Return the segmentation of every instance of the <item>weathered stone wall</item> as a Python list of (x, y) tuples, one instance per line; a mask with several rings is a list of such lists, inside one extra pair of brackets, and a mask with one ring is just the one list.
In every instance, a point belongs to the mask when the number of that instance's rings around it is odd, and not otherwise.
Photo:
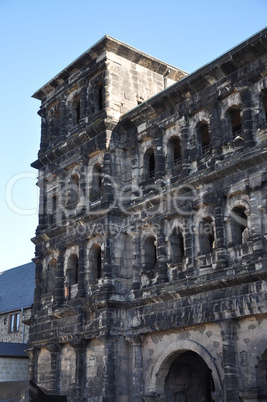
[[(33, 165), (39, 169), (40, 203), (40, 218), (34, 241), (36, 245), (36, 288), (29, 348), (31, 377), (55, 393), (67, 395), (70, 401), (121, 401), (125, 402), (189, 400), (193, 402), (227, 402), (254, 401), (267, 395), (265, 372), (267, 359), (266, 326), (266, 289), (267, 267), (266, 244), (267, 83), (266, 30), (247, 42), (179, 82), (179, 71), (170, 70), (170, 78), (178, 82), (135, 108), (137, 102), (152, 95), (166, 84), (167, 66), (128, 48), (128, 57), (122, 56), (115, 40), (105, 49), (94, 49), (94, 56), (79, 60), (76, 71), (74, 64), (36, 94), (42, 101), (42, 137), (39, 158)], [(101, 82), (103, 86), (103, 110), (96, 110), (93, 106), (99, 99), (95, 89)], [(61, 105), (57, 136), (53, 131), (57, 123), (51, 109), (54, 104)]]
[[(112, 111), (113, 116), (117, 117), (136, 107), (138, 105), (151, 97), (176, 81), (164, 77), (161, 73), (155, 72), (148, 68), (139, 65), (122, 57), (108, 51), (107, 58), (108, 87), (109, 97), (109, 107)], [(168, 67), (166, 69), (165, 75), (167, 76)]]
[[(0, 315), (0, 338), (1, 342), (27, 343), (27, 342), (29, 338), (29, 326), (25, 325), (22, 321), (23, 320), (28, 320), (31, 316), (31, 309), (25, 309), (22, 315), (21, 310), (20, 310), (3, 314)], [(10, 332), (10, 318), (11, 314), (20, 314), (18, 331), (14, 332)]]
[[(5, 358), (1, 357), (0, 360), (0, 383), (6, 381), (26, 381), (28, 377), (28, 359), (12, 358)], [(1, 383), (0, 386), (1, 388)]]

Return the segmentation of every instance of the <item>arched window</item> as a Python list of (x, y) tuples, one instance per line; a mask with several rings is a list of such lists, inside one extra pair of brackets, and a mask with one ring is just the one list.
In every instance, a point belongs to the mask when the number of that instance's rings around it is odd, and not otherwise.
[(198, 139), (200, 146), (200, 151), (201, 157), (205, 157), (210, 151), (210, 140), (208, 124), (204, 121), (198, 124), (198, 130), (197, 128), (198, 134)]
[(154, 150), (151, 148), (147, 150), (144, 156), (144, 179), (147, 180), (155, 177), (155, 159)]
[(239, 106), (232, 106), (229, 111), (230, 123), (231, 123), (232, 139), (234, 142), (237, 138), (241, 137), (241, 119), (240, 110)]
[(232, 209), (231, 218), (231, 231), (232, 241), (234, 245), (244, 244), (246, 243), (248, 238), (248, 234), (247, 217), (245, 212), (246, 210), (244, 206), (237, 206)]
[(55, 224), (57, 221), (57, 216), (58, 200), (58, 196), (54, 194), (51, 198), (51, 218), (50, 220), (51, 224)]
[(79, 124), (80, 123), (81, 115), (81, 106), (80, 99), (77, 99), (74, 106), (74, 122), (75, 124)]
[(90, 194), (90, 201), (92, 202), (101, 200), (102, 182), (103, 175), (102, 174), (101, 166), (98, 162), (97, 164), (95, 164), (92, 170), (92, 178)]
[(77, 255), (73, 253), (73, 255), (72, 253), (68, 259), (67, 268), (66, 276), (67, 274), (67, 279), (69, 286), (71, 286), (78, 283), (78, 259)]
[(157, 255), (156, 240), (154, 236), (150, 236), (146, 238), (145, 243), (145, 264), (146, 270), (151, 272), (152, 273), (155, 268), (157, 261)]
[(94, 165), (92, 172), (92, 188), (94, 191), (98, 191), (101, 189), (102, 183), (102, 178), (101, 165), (98, 163)]
[(266, 126), (267, 124), (267, 90), (266, 90), (262, 92), (260, 96), (260, 126)]
[(91, 285), (97, 284), (98, 280), (102, 277), (102, 266), (101, 253), (101, 249), (100, 245), (96, 243), (91, 248), (89, 255), (89, 276), (90, 280), (89, 281)]
[(104, 108), (103, 95), (103, 87), (101, 83), (97, 83), (95, 86), (95, 110), (98, 111), (102, 110)]
[(211, 253), (215, 247), (215, 239), (213, 225), (212, 220), (210, 217), (206, 217), (200, 222), (199, 229), (199, 241), (200, 251), (201, 255), (203, 255)]
[(60, 116), (59, 107), (60, 106), (56, 105), (49, 111), (49, 128), (50, 134), (49, 136), (52, 141), (58, 138), (60, 125)]
[(170, 256), (171, 260), (173, 263), (177, 263), (182, 262), (183, 259), (185, 254), (184, 245), (184, 239), (182, 231), (179, 227), (176, 227), (172, 232), (169, 238), (170, 244)]
[(73, 174), (70, 179), (68, 186), (67, 195), (67, 205), (71, 205), (70, 206), (77, 203), (79, 199), (79, 178), (77, 174)]
[(52, 259), (49, 263), (47, 268), (46, 285), (46, 292), (49, 293), (54, 291), (55, 289), (56, 271), (57, 265), (57, 261), (56, 259)]
[(169, 143), (169, 148), (168, 146), (169, 152), (169, 156), (168, 154), (169, 160), (169, 164), (170, 168), (181, 166), (181, 144), (180, 139), (178, 136), (174, 136), (170, 138)]

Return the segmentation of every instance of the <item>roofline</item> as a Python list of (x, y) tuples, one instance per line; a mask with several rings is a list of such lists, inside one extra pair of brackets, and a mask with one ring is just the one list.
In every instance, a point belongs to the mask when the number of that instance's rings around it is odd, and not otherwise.
[(14, 309), (14, 308), (10, 310), (0, 311), (0, 316), (2, 315), (11, 314), (15, 312), (21, 312), (22, 308), (23, 310), (27, 309), (31, 309), (33, 306), (33, 302), (32, 304), (28, 306), (28, 305), (20, 307)]
[(70, 64), (33, 94), (32, 97), (41, 100), (45, 97), (45, 89), (52, 88), (50, 92), (56, 87), (60, 85), (59, 80), (66, 80), (71, 74), (71, 73), (75, 68), (79, 68), (80, 65), (84, 66), (85, 60), (90, 61), (97, 58), (103, 51), (112, 51), (116, 54), (126, 58), (130, 54), (133, 56), (140, 56), (137, 58), (138, 64), (142, 65), (142, 61), (151, 62), (149, 68), (153, 71), (157, 72), (159, 69), (163, 70), (163, 67), (166, 71), (170, 70), (169, 78), (175, 77), (176, 75), (187, 74), (186, 72), (165, 62), (154, 57), (108, 35), (105, 35), (92, 46), (78, 57)]
[(190, 74), (182, 78), (167, 88), (161, 91), (141, 104), (130, 110), (120, 117), (120, 121), (121, 123), (125, 120), (133, 118), (138, 113), (142, 110), (146, 109), (154, 103), (159, 101), (161, 98), (174, 93), (177, 89), (181, 90), (185, 86), (189, 85), (194, 81), (201, 77), (204, 77), (204, 73), (210, 73), (217, 68), (221, 68), (222, 64), (227, 62), (231, 60), (233, 55), (242, 49), (248, 47), (266, 35), (267, 39), (267, 26), (264, 29), (246, 39), (246, 40), (233, 47), (229, 50), (217, 58), (212, 60)]

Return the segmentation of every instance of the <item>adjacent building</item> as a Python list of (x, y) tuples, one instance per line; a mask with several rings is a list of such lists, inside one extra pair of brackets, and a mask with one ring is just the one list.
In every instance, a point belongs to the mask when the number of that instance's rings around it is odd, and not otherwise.
[(36, 285), (29, 340), (30, 376), (38, 385), (57, 395), (66, 395), (71, 402), (92, 401), (150, 402), (154, 401), (227, 402), (267, 400), (266, 368), (267, 364), (267, 313), (266, 290), (267, 266), (266, 240), (267, 236), (267, 28), (192, 74), (188, 74), (108, 36), (103, 38), (33, 95), (40, 100), (41, 140), (38, 158), (31, 166), (39, 170), (38, 184), (40, 188), (39, 223), (33, 240), (36, 246)]
[(26, 322), (29, 323), (32, 315), (32, 308), (34, 299), (35, 277), (35, 263), (28, 263), (0, 273), (0, 399), (7, 399), (12, 393), (18, 395), (15, 391), (21, 390), (21, 395), (25, 394), (24, 384), (28, 381), (28, 355), (25, 353), (29, 336), (29, 328)]

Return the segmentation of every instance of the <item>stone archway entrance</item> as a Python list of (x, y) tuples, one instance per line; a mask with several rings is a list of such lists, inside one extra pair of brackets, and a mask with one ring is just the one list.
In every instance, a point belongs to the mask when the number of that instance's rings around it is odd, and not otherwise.
[(165, 380), (165, 385), (164, 390), (166, 401), (171, 402), (212, 402), (213, 400), (211, 395), (214, 390), (214, 383), (212, 378), (211, 371), (201, 356), (192, 351), (185, 351), (178, 356), (171, 364)]

